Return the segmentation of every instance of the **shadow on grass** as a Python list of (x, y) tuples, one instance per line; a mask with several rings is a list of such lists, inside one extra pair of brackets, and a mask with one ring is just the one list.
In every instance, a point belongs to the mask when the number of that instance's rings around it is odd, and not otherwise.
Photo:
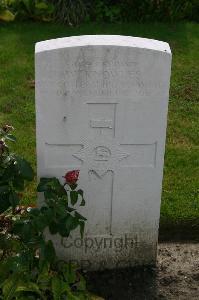
[(167, 222), (163, 221), (160, 225), (159, 236), (159, 242), (166, 241), (172, 242), (187, 241), (194, 241), (199, 242), (199, 221), (198, 219), (194, 220), (192, 219), (188, 221), (182, 221), (178, 223), (172, 223), (171, 221)]

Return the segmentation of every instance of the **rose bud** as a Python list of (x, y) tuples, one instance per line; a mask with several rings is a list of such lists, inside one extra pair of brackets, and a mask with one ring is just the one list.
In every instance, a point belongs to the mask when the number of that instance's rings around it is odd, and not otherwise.
[(79, 170), (72, 170), (74, 171), (70, 171), (65, 174), (64, 179), (65, 177), (65, 182), (69, 185), (77, 184), (75, 183), (77, 182), (79, 175)]

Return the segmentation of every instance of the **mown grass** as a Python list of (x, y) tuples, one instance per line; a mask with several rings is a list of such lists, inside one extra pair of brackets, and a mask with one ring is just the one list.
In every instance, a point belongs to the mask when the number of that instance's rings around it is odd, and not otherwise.
[[(17, 151), (29, 160), (36, 169), (35, 134), (35, 122), (34, 89), (31, 84), (34, 79), (34, 46), (37, 41), (66, 36), (86, 34), (118, 34), (147, 37), (169, 42), (172, 49), (173, 56), (169, 111), (163, 189), (161, 212), (161, 227), (166, 229), (185, 224), (189, 224), (191, 229), (199, 228), (199, 165), (198, 128), (199, 108), (198, 104), (199, 96), (199, 50), (199, 28), (197, 24), (189, 23), (166, 24), (86, 24), (75, 28), (53, 24), (23, 23), (1, 24), (0, 29), (0, 123), (10, 123), (14, 125), (18, 141), (15, 147)], [(24, 199), (25, 203), (35, 202), (36, 196), (36, 182), (27, 188)]]

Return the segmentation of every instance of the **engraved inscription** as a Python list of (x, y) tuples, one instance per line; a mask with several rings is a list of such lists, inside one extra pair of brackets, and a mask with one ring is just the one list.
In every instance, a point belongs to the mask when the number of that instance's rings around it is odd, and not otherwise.
[(102, 135), (110, 137), (114, 137), (115, 135), (115, 129), (116, 109), (117, 103), (87, 103), (88, 107), (89, 124), (90, 129), (92, 129), (94, 135)]
[(90, 120), (90, 126), (93, 128), (108, 128), (112, 129), (113, 127), (113, 120)]
[(95, 148), (94, 151), (94, 156), (95, 154), (94, 159), (96, 161), (108, 161), (111, 155), (111, 152), (107, 147), (103, 146), (99, 146)]
[[(132, 91), (139, 95), (143, 95), (145, 82), (143, 82), (143, 75), (141, 72), (140, 64), (137, 60), (136, 54), (132, 56), (132, 52), (127, 49), (125, 54), (122, 58), (119, 51), (116, 49), (107, 48), (100, 52), (96, 51), (94, 48), (87, 46), (76, 51), (76, 58), (69, 54), (64, 59), (64, 67), (61, 72), (60, 78), (64, 78), (67, 83), (67, 85), (70, 89), (70, 94), (93, 95), (118, 95), (127, 96), (132, 94)], [(65, 90), (57, 92), (64, 94)]]

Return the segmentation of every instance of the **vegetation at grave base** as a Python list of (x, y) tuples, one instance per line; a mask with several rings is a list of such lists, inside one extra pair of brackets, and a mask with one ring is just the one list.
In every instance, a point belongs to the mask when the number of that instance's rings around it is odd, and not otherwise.
[[(199, 61), (198, 42), (199, 30), (198, 25), (190, 23), (168, 24), (140, 24), (136, 23), (104, 25), (94, 23), (75, 28), (45, 23), (3, 23), (0, 27), (0, 124), (9, 123), (14, 125), (19, 142), (14, 145), (15, 150), (29, 160), (36, 173), (35, 128), (34, 85), (34, 46), (37, 41), (59, 37), (86, 34), (119, 34), (158, 39), (169, 42), (173, 53), (172, 70), (169, 108), (166, 150), (161, 214), (161, 228), (169, 224), (172, 226), (171, 237), (175, 226), (188, 225), (191, 233), (198, 228), (199, 211), (198, 186), (198, 120), (199, 108), (198, 104), (199, 72), (199, 65), (195, 62)], [(23, 204), (36, 203), (36, 180), (24, 190)]]
[(12, 21), (16, 18), (18, 19), (23, 18), (46, 21), (53, 21), (60, 22), (71, 25), (76, 25), (83, 22), (94, 21), (119, 22), (130, 21), (137, 21), (141, 22), (152, 21), (172, 21), (181, 20), (198, 21), (199, 17), (199, 4), (197, 0), (180, 0), (176, 1), (172, 0), (142, 0), (144, 1), (136, 0), (125, 0), (127, 1), (119, 0), (115, 1), (111, 0), (42, 0), (0, 0), (0, 20), (7, 21)]
[(16, 142), (16, 137), (12, 134), (13, 126), (5, 125), (0, 130), (0, 221), (0, 298), (13, 300), (34, 299), (49, 299), (60, 300), (68, 299), (75, 300), (92, 299), (92, 296), (87, 292), (85, 281), (81, 274), (77, 272), (77, 268), (71, 264), (58, 260), (53, 243), (45, 237), (44, 232), (47, 228), (52, 235), (58, 234), (62, 239), (68, 237), (72, 231), (79, 227), (82, 237), (86, 219), (80, 214), (75, 207), (78, 201), (80, 201), (80, 206), (84, 206), (85, 202), (82, 190), (77, 190), (77, 182), (79, 174), (78, 170), (68, 172), (65, 176), (65, 183), (61, 184), (57, 178), (41, 178), (38, 186), (37, 191), (44, 193), (44, 204), (41, 208), (33, 207), (26, 208), (19, 206), (20, 202), (18, 192), (24, 191), (24, 180), (33, 180), (33, 171), (28, 162), (10, 151), (7, 141)]

